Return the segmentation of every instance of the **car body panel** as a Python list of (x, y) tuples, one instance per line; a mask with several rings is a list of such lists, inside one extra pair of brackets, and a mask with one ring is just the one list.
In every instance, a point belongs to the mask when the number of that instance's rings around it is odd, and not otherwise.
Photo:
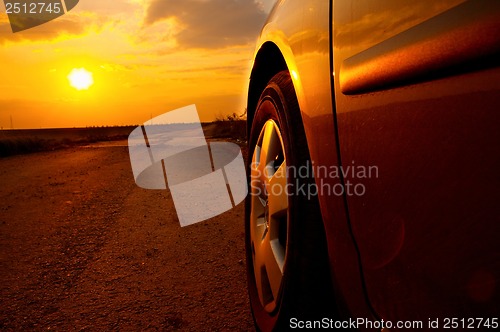
[[(277, 3), (263, 29), (257, 45), (255, 58), (259, 60), (259, 53), (269, 43), (276, 45), (282, 55), (291, 74), (302, 116), (311, 158), (315, 165), (339, 165), (332, 94), (330, 27), (330, 5), (328, 1), (318, 0), (304, 2), (285, 0)], [(343, 308), (349, 308), (345, 315), (364, 317), (373, 317), (364, 293), (357, 251), (353, 243), (346, 214), (344, 197), (337, 195), (319, 196), (326, 233), (330, 235), (327, 240), (334, 278), (334, 285), (337, 289), (339, 302)], [(248, 119), (252, 121), (254, 104), (258, 94), (248, 100)], [(323, 184), (332, 187), (340, 183), (340, 178), (325, 178)], [(256, 69), (260, 65), (254, 64), (253, 81), (257, 75)], [(342, 255), (333, 254), (338, 250)], [(252, 79), (250, 85), (252, 90)]]
[[(415, 1), (353, 1), (335, 1), (334, 20), (335, 95), (342, 163), (378, 167), (378, 177), (367, 179), (351, 177), (346, 180), (363, 182), (366, 187), (366, 195), (348, 197), (349, 216), (362, 261), (365, 282), (370, 303), (381, 318), (393, 320), (423, 320), (436, 317), (493, 317), (498, 314), (500, 301), (498, 287), (500, 266), (498, 214), (498, 192), (500, 161), (498, 150), (500, 119), (497, 113), (500, 93), (500, 73), (498, 59), (500, 11), (497, 1), (441, 1), (425, 10)], [(348, 70), (355, 56), (364, 57), (365, 63), (371, 61), (376, 65), (363, 67), (356, 75)], [(413, 50), (386, 62), (380, 48), (392, 52), (408, 49)], [(415, 18), (403, 27), (390, 21), (401, 19), (397, 12)], [(389, 21), (381, 28), (382, 19), (370, 17), (374, 9)], [(400, 74), (390, 74), (406, 66), (410, 69)], [(382, 66), (374, 81), (370, 76), (377, 72), (377, 66)], [(435, 48), (446, 44), (448, 49)], [(481, 24), (491, 24), (483, 30)], [(481, 44), (488, 45), (478, 52)], [(470, 49), (472, 56), (466, 54)]]
[[(435, 317), (492, 317), (499, 312), (499, 264), (498, 191), (500, 162), (498, 153), (500, 76), (495, 35), (487, 32), (498, 28), (495, 18), (498, 6), (495, 0), (452, 0), (434, 1), (388, 0), (303, 1), (281, 0), (276, 4), (258, 40), (249, 91), (248, 118), (251, 125), (255, 105), (266, 82), (263, 71), (288, 69), (291, 74), (302, 116), (312, 163), (316, 166), (339, 167), (376, 166), (378, 176), (367, 178), (352, 175), (316, 177), (318, 187), (360, 182), (367, 189), (363, 195), (318, 195), (326, 233), (334, 285), (340, 302), (351, 317), (378, 318), (394, 320), (426, 320)], [(462, 30), (457, 34), (450, 34), (463, 48), (455, 48), (453, 43), (437, 52), (434, 48), (442, 46), (439, 38), (456, 28)], [(268, 45), (276, 47), (285, 65), (266, 66)], [(487, 27), (475, 25), (481, 5), (491, 9)], [(438, 68), (424, 67), (427, 71), (420, 75), (418, 66), (425, 62), (424, 53), (429, 55), (427, 65), (438, 63)], [(462, 13), (464, 21), (448, 19), (457, 11)], [(464, 54), (468, 46), (481, 52)], [(391, 58), (399, 49), (406, 51)], [(382, 69), (375, 75), (370, 68)], [(442, 27), (439, 35), (433, 25)], [(400, 64), (407, 64), (408, 70), (401, 69)]]

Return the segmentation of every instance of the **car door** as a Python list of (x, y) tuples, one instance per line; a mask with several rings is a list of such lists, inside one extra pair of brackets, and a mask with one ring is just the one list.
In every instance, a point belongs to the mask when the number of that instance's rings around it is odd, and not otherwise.
[(467, 319), (476, 317), (491, 318), (499, 313), (499, 207), (500, 161), (498, 145), (500, 122), (499, 110), (500, 82), (499, 58), (500, 52), (500, 2), (493, 0), (466, 1), (460, 0), (428, 1), (400, 0), (352, 0), (334, 1), (333, 20), (333, 40), (336, 112), (340, 149), (346, 187), (357, 188), (346, 195), (352, 231), (361, 259), (367, 296), (376, 314), (387, 320), (419, 320), (428, 324), (429, 319), (440, 318), (441, 329), (447, 318)]

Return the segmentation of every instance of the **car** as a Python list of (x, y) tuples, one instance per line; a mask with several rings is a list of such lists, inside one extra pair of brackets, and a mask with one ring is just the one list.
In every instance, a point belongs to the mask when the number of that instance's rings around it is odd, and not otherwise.
[(396, 0), (381, 1), (371, 0), (281, 0), (276, 3), (258, 39), (249, 83), (247, 109), (249, 195), (246, 200), (245, 220), (247, 275), (250, 304), (257, 330), (267, 331), (309, 327), (372, 329), (498, 328), (500, 310), (500, 194), (500, 2), (493, 0), (446, 0), (434, 1)]

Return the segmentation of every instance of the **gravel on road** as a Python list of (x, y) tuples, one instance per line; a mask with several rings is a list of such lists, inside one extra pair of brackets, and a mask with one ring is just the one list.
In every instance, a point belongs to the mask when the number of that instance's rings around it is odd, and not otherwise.
[(41, 330), (68, 331), (160, 331), (171, 330), (194, 331), (254, 331), (247, 297), (244, 246), (243, 204), (224, 214), (204, 222), (183, 228), (179, 224), (169, 190), (144, 190), (136, 186), (132, 175), (126, 142), (109, 142), (95, 145), (0, 159), (0, 330), (11, 331)]

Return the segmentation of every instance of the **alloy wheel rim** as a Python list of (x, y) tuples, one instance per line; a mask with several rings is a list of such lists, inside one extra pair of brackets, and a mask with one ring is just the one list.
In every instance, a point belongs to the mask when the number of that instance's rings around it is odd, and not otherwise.
[(271, 313), (276, 309), (281, 292), (285, 260), (287, 249), (288, 225), (287, 165), (282, 136), (279, 128), (273, 120), (268, 120), (264, 125), (259, 136), (252, 158), (251, 169), (251, 197), (250, 220), (250, 235), (254, 274), (257, 291), (261, 303), (265, 310)]

